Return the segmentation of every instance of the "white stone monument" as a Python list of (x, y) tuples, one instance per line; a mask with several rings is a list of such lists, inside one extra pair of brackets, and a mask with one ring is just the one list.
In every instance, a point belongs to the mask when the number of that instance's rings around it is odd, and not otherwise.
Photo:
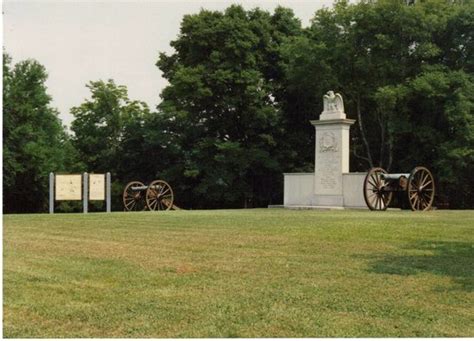
[(314, 173), (284, 173), (284, 207), (319, 208), (365, 207), (362, 189), (365, 173), (349, 173), (349, 146), (350, 140), (349, 133), (350, 127), (356, 120), (347, 119), (344, 110), (344, 103), (341, 95), (329, 90), (323, 97), (324, 107), (319, 120), (310, 121), (316, 132), (315, 145), (315, 166)]
[(324, 97), (324, 110), (320, 116), (320, 120), (310, 121), (316, 130), (315, 147), (315, 201), (316, 206), (332, 206), (341, 207), (344, 205), (343, 198), (343, 192), (342, 173), (349, 173), (349, 128), (355, 121), (346, 118), (342, 96), (330, 90)]

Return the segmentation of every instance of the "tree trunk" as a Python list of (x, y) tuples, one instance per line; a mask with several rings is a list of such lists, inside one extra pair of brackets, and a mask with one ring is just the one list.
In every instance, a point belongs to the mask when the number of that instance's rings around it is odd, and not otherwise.
[(367, 156), (367, 160), (371, 169), (373, 166), (373, 161), (370, 150), (368, 142), (363, 128), (363, 124), (361, 112), (360, 103), (360, 96), (361, 95), (357, 94), (357, 110), (358, 124), (362, 139), (366, 148)]
[(379, 123), (381, 132), (380, 134), (381, 136), (380, 147), (379, 166), (379, 167), (383, 167), (384, 154), (385, 150), (385, 142), (386, 134), (385, 123), (383, 117), (383, 113), (379, 113), (378, 118)]
[[(393, 142), (391, 137), (389, 136), (388, 141), (388, 160), (387, 171), (389, 172), (391, 168), (393, 160)], [(390, 135), (390, 133), (388, 133), (389, 135)]]

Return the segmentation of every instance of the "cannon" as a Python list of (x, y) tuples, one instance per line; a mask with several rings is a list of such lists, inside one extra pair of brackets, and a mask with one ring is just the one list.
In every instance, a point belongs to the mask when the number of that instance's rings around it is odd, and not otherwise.
[(166, 182), (162, 180), (156, 180), (145, 186), (141, 181), (133, 181), (127, 184), (123, 192), (123, 203), (125, 211), (142, 211), (147, 209), (151, 211), (157, 211), (175, 209), (179, 209), (173, 204), (174, 198), (173, 190), (170, 185)]
[(426, 211), (431, 209), (434, 200), (435, 192), (435, 183), (432, 173), (425, 167), (417, 166), (409, 173), (399, 173), (389, 174), (382, 168), (377, 167), (370, 169), (365, 178), (363, 192), (365, 201), (370, 210), (386, 210), (392, 199), (393, 193), (398, 193), (400, 201), (407, 203), (411, 210), (416, 211)]

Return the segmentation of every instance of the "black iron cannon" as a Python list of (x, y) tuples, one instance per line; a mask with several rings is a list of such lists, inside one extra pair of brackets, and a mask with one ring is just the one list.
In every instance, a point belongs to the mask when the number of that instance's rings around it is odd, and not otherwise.
[(389, 174), (382, 168), (377, 167), (369, 170), (364, 181), (364, 198), (366, 203), (370, 210), (386, 210), (391, 202), (394, 193), (399, 193), (399, 201), (406, 202), (413, 211), (419, 210), (424, 211), (430, 210), (433, 204), (435, 193), (435, 182), (432, 174), (426, 167), (416, 167), (409, 173), (397, 173)]
[(162, 180), (156, 180), (145, 186), (141, 181), (133, 181), (127, 184), (123, 193), (123, 199), (124, 209), (127, 211), (142, 211), (147, 209), (151, 211), (158, 211), (163, 210), (178, 209), (178, 207), (173, 204), (174, 198), (173, 190), (169, 184)]

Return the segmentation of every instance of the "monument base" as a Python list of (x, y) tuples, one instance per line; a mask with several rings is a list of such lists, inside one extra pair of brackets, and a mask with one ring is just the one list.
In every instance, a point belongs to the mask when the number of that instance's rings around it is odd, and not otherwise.
[[(319, 210), (324, 211), (333, 210), (337, 211), (344, 210), (358, 210), (358, 211), (362, 210), (367, 211), (367, 206), (363, 207), (355, 206), (357, 207), (342, 207), (320, 206), (311, 206), (289, 205), (268, 205), (269, 210), (270, 209), (279, 209), (300, 210)], [(386, 210), (391, 211), (401, 211), (401, 208), (394, 208), (390, 207)]]
[(339, 207), (343, 207), (344, 205), (344, 197), (340, 195), (315, 195), (313, 201), (314, 199), (314, 205), (317, 206), (322, 206)]
[(337, 211), (350, 209), (350, 210), (354, 209), (355, 210), (367, 210), (367, 207), (342, 207), (320, 206), (308, 206), (290, 205), (284, 206), (286, 205), (268, 205), (268, 208), (277, 209), (277, 208), (281, 209), (298, 210), (320, 210), (322, 211), (335, 210)]
[(346, 173), (342, 174), (343, 191), (343, 195), (326, 195), (314, 193), (314, 173), (284, 173), (284, 202), (281, 206), (285, 208), (300, 209), (323, 209), (362, 208), (367, 209), (363, 194), (363, 182), (367, 173)]

